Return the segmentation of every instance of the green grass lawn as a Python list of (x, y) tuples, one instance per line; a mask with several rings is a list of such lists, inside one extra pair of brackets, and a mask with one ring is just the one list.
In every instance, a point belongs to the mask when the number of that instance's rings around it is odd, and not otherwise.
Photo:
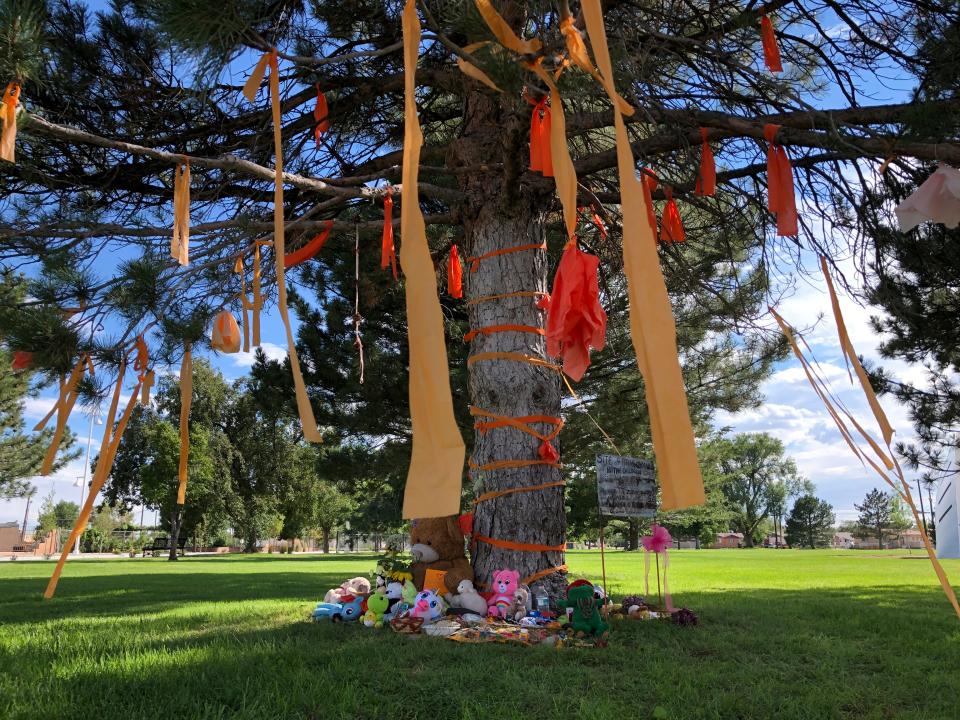
[[(676, 603), (697, 610), (701, 626), (683, 629), (666, 623), (626, 621), (615, 624), (608, 649), (558, 649), (462, 644), (426, 637), (412, 638), (352, 625), (312, 624), (305, 618), (326, 590), (348, 577), (369, 572), (375, 564), (371, 556), (277, 556), (186, 558), (175, 564), (160, 559), (69, 562), (54, 601), (40, 598), (53, 563), (0, 563), (0, 719), (207, 718), (431, 718), (803, 718), (960, 718), (960, 627), (923, 554), (822, 551), (678, 551), (671, 555), (670, 581)], [(608, 553), (607, 574), (612, 594), (642, 590), (642, 554)], [(575, 573), (599, 579), (599, 555), (572, 551), (567, 560)], [(946, 563), (949, 574), (960, 579), (960, 560)]]

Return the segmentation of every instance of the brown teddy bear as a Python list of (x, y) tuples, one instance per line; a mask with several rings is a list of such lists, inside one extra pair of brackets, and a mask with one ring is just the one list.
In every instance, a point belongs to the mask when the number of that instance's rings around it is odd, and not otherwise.
[(432, 569), (447, 573), (443, 582), (449, 592), (455, 592), (461, 580), (468, 579), (472, 581), (474, 577), (470, 563), (465, 554), (464, 537), (456, 515), (436, 518), (424, 518), (413, 520), (410, 537), (413, 562), (410, 569), (417, 589), (422, 589), (426, 571)]

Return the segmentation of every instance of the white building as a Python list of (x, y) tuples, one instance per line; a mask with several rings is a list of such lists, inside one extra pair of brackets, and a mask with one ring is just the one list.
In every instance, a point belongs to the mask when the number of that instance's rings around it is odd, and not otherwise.
[[(938, 559), (960, 558), (960, 472), (939, 482), (935, 507), (936, 547)], [(956, 460), (960, 468), (960, 448), (957, 449)]]

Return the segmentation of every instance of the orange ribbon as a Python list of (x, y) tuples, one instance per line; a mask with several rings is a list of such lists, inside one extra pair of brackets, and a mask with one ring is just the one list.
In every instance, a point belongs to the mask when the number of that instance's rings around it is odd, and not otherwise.
[(765, 12), (761, 10), (761, 37), (765, 64), (768, 70), (775, 73), (782, 72), (782, 67), (779, 48), (772, 22), (767, 16)]
[(86, 529), (93, 506), (113, 464), (123, 434), (137, 402), (142, 384), (138, 382), (131, 395), (128, 404), (115, 428), (114, 423), (119, 402), (119, 397), (125, 373), (125, 362), (122, 362), (109, 413), (106, 422), (104, 436), (90, 488), (87, 498), (67, 541), (63, 545), (61, 554), (44, 594), (45, 600), (53, 597), (66, 559), (82, 532)]
[(489, 326), (472, 330), (465, 334), (464, 341), (469, 342), (479, 335), (489, 335), (498, 332), (524, 332), (534, 334), (545, 335), (545, 331), (543, 328), (525, 325), (507, 324)]
[(13, 163), (15, 159), (15, 143), (17, 127), (16, 122), (16, 108), (19, 103), (21, 89), (19, 83), (11, 82), (7, 86), (4, 92), (2, 103), (2, 133), (0, 133), (0, 159)]
[(315, 108), (313, 112), (315, 123), (314, 134), (316, 146), (319, 147), (321, 135), (329, 130), (328, 105), (324, 94), (321, 90), (319, 84), (316, 84), (317, 96)]
[[(322, 440), (305, 387), (288, 312), (284, 262), (285, 248), (285, 233), (283, 189), (282, 125), (277, 50), (273, 49), (261, 57), (244, 87), (243, 94), (250, 102), (254, 101), (269, 65), (269, 89), (273, 127), (275, 158), (274, 216), (274, 242), (275, 274), (278, 292), (278, 307), (285, 330), (298, 410), (305, 440), (318, 443)], [(259, 282), (259, 254), (255, 248), (254, 281), (254, 306), (258, 306)], [(259, 344), (259, 318), (254, 314), (254, 342)]]
[(529, 143), (530, 161), (529, 170), (537, 172), (541, 172), (544, 177), (554, 177), (554, 172), (550, 140), (551, 132), (551, 110), (545, 97), (535, 103), (528, 98), (528, 102), (533, 103), (530, 126), (530, 139)]
[(173, 232), (171, 244), (171, 255), (182, 266), (189, 264), (190, 201), (190, 168), (188, 162), (176, 166), (174, 173), (174, 209)]
[(322, 249), (329, 236), (334, 221), (330, 218), (322, 231), (313, 237), (306, 245), (295, 251), (284, 256), (284, 265), (285, 269), (289, 269), (309, 260), (319, 253)]
[[(503, 92), (490, 77), (482, 70), (472, 63), (461, 57), (457, 57), (456, 61), (458, 68), (466, 75), (482, 83), (493, 90), (499, 92)], [(466, 53), (472, 54), (477, 50), (489, 44), (491, 41), (480, 41), (468, 45), (463, 48)]]
[(482, 542), (503, 549), (526, 552), (563, 552), (566, 548), (566, 544), (552, 545), (538, 544), (496, 539), (480, 535), (474, 535), (473, 540), (477, 542)]
[(43, 429), (56, 412), (57, 418), (54, 433), (50, 445), (42, 463), (40, 471), (40, 475), (50, 475), (69, 417), (78, 398), (77, 385), (86, 368), (92, 376), (94, 371), (90, 355), (84, 354), (74, 367), (68, 379), (61, 379), (60, 394), (56, 403), (47, 415), (34, 427), (34, 431), (38, 432)]
[(542, 45), (538, 39), (526, 40), (521, 40), (488, 0), (475, 0), (475, 4), (490, 29), (499, 42), (505, 47), (520, 55), (529, 55), (537, 53), (541, 49)]
[(700, 128), (700, 134), (702, 139), (700, 171), (696, 182), (695, 193), (702, 196), (714, 196), (716, 191), (716, 171), (715, 158), (712, 150), (708, 142), (708, 130), (705, 128)]
[[(472, 416), (492, 418), (491, 420), (475, 422), (474, 428), (483, 434), (492, 429), (510, 427), (533, 436), (542, 442), (537, 454), (541, 459), (549, 462), (556, 463), (560, 457), (552, 442), (560, 434), (565, 422), (560, 418), (542, 415), (525, 416), (516, 418), (500, 415), (471, 406), (470, 411)], [(549, 433), (541, 433), (533, 428), (531, 424), (552, 424), (556, 427)]]
[(447, 290), (450, 297), (459, 299), (463, 297), (462, 281), (463, 273), (463, 268), (459, 256), (457, 247), (455, 244), (451, 246), (447, 267)]
[(394, 280), (398, 279), (397, 263), (394, 240), (394, 233), (392, 221), (393, 200), (392, 199), (392, 187), (388, 187), (384, 200), (384, 221), (382, 238), (381, 257), (381, 268), (391, 267)]
[(28, 369), (32, 363), (33, 353), (28, 351), (21, 351), (14, 351), (12, 360), (11, 371), (16, 372)]
[(785, 149), (774, 141), (781, 126), (767, 123), (764, 127), (764, 135), (769, 144), (767, 154), (768, 188), (768, 210), (775, 215), (777, 224), (777, 235), (782, 236), (798, 236), (798, 221), (792, 168)]
[(466, 258), (466, 262), (471, 265), (471, 272), (477, 272), (481, 261), (501, 255), (531, 250), (547, 249), (546, 241), (539, 243), (532, 243), (501, 249), (494, 250), (478, 256), (473, 256)]
[(661, 225), (661, 233), (660, 238), (661, 242), (670, 242), (681, 243), (685, 241), (685, 235), (681, 217), (670, 187), (666, 187), (665, 192), (667, 200), (664, 210)]
[(658, 229), (656, 216), (652, 198), (652, 192), (657, 188), (658, 182), (657, 178), (654, 172), (650, 170), (644, 170), (642, 177), (642, 189), (648, 222), (654, 239), (657, 237)]

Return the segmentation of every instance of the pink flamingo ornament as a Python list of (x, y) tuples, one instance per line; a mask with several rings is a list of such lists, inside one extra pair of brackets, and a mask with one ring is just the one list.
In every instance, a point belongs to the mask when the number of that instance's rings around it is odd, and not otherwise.
[(660, 594), (660, 581), (659, 558), (662, 553), (664, 560), (663, 587), (663, 597), (668, 612), (673, 612), (673, 606), (667, 579), (667, 571), (669, 566), (668, 549), (672, 544), (672, 538), (666, 528), (653, 523), (651, 527), (651, 534), (640, 539), (645, 551), (645, 594), (649, 594), (649, 564), (650, 553), (654, 553), (656, 560), (658, 592), (658, 598)]

